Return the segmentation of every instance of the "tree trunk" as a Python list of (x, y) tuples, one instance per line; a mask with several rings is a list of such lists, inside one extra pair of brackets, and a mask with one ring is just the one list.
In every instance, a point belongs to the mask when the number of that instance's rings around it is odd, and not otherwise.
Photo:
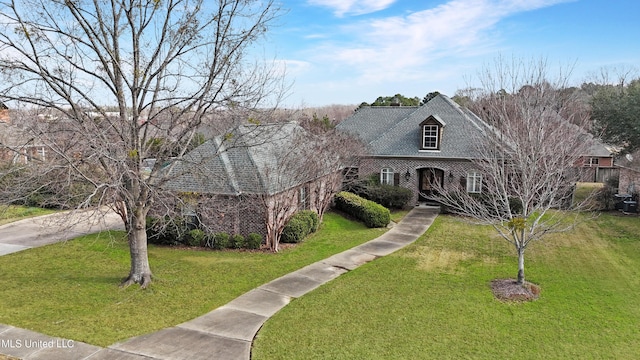
[(131, 225), (128, 230), (128, 241), (130, 249), (131, 267), (129, 275), (120, 285), (123, 287), (138, 283), (144, 290), (151, 282), (152, 275), (148, 259), (146, 224), (146, 212), (144, 208), (137, 208), (132, 212)]
[(523, 285), (525, 280), (524, 265), (524, 248), (519, 248), (518, 251), (518, 267), (517, 284), (522, 285)]
[(270, 250), (275, 253), (279, 251), (279, 238), (277, 234), (277, 230), (275, 229), (273, 225), (267, 225), (267, 237), (266, 242), (269, 247)]

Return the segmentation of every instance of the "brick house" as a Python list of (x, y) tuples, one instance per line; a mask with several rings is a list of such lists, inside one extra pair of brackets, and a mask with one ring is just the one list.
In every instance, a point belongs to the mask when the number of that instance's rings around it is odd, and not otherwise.
[(586, 154), (582, 158), (578, 166), (581, 166), (581, 181), (586, 182), (594, 182), (605, 183), (610, 179), (616, 179), (619, 175), (619, 170), (614, 164), (614, 152), (612, 149), (590, 135), (585, 135), (587, 140), (591, 145), (588, 149)]
[[(193, 150), (182, 159), (166, 167), (173, 174), (163, 188), (167, 190), (180, 193), (181, 203), (178, 210), (184, 215), (196, 216), (204, 228), (213, 233), (222, 232), (246, 235), (253, 232), (261, 234), (268, 242), (278, 239), (282, 229), (290, 217), (299, 210), (308, 209), (317, 212), (321, 217), (340, 185), (341, 173), (339, 168), (323, 167), (310, 160), (320, 157), (310, 135), (295, 122), (280, 124), (254, 125), (241, 126), (223, 136), (219, 136), (206, 142)], [(149, 214), (154, 215), (166, 213), (166, 209), (177, 205), (158, 204)]]
[[(485, 139), (494, 129), (472, 112), (456, 103), (445, 95), (438, 94), (422, 106), (410, 106), (362, 107), (338, 125), (339, 129), (357, 136), (368, 146), (369, 154), (360, 159), (357, 169), (359, 179), (374, 175), (382, 183), (406, 187), (412, 191), (414, 203), (426, 200), (422, 195), (430, 195), (434, 190), (434, 184), (440, 184), (445, 187), (456, 185), (465, 188), (468, 193), (481, 193), (483, 175), (474, 168), (474, 161), (479, 160), (477, 143)], [(577, 167), (585, 181), (603, 181), (614, 172), (611, 153), (600, 143), (590, 137), (589, 141), (594, 144)]]
[(338, 125), (339, 129), (359, 137), (369, 147), (369, 155), (361, 158), (357, 169), (359, 177), (375, 176), (379, 178), (381, 183), (406, 187), (413, 192), (412, 203), (425, 200), (422, 196), (431, 194), (435, 184), (462, 184), (470, 192), (481, 192), (482, 175), (474, 169), (473, 160), (477, 158), (477, 143), (487, 131), (492, 131), (488, 124), (467, 109), (462, 107), (443, 94), (438, 94), (422, 106), (406, 106), (364, 107)]
[(12, 123), (10, 111), (4, 103), (0, 102), (0, 164), (4, 165), (27, 164), (33, 161), (46, 161), (50, 154), (47, 147), (32, 136), (26, 133), (24, 129)]

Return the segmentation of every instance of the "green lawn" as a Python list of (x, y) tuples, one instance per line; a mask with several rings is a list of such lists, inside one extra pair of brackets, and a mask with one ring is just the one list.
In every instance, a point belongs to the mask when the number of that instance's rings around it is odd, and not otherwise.
[(498, 239), (490, 228), (471, 226), (453, 217), (440, 215), (428, 232), (413, 245), (350, 272), (291, 303), (267, 322), (259, 332), (252, 351), (252, 359), (596, 359), (637, 359), (640, 348), (640, 218), (605, 215), (580, 226), (571, 233), (554, 235), (528, 249), (526, 267), (527, 279), (540, 285), (542, 289), (540, 300), (528, 303), (506, 304), (494, 299), (489, 286), (491, 279), (516, 277), (516, 254), (504, 240)]
[(55, 212), (54, 210), (44, 209), (33, 207), (17, 206), (12, 205), (8, 206), (0, 206), (0, 225), (2, 225), (25, 218), (39, 216), (49, 214)]
[(235, 251), (214, 252), (150, 246), (149, 255), (155, 279), (149, 289), (141, 290), (135, 286), (124, 289), (117, 288), (120, 281), (129, 271), (129, 257), (125, 237), (121, 231), (83, 237), (75, 240), (21, 252), (0, 257), (0, 290), (0, 323), (16, 326), (55, 336), (102, 346), (110, 345), (120, 340), (172, 326), (199, 316), (220, 306), (248, 291), (280, 276), (381, 235), (387, 229), (368, 229), (358, 223), (347, 220), (333, 213), (327, 213), (321, 229), (296, 247), (284, 250), (277, 254), (257, 252)]
[(602, 204), (598, 204), (598, 199), (596, 195), (598, 191), (602, 190), (605, 184), (599, 183), (580, 182), (576, 184), (576, 188), (574, 193), (573, 202), (575, 204), (580, 204), (590, 197), (589, 204), (587, 207), (590, 206), (595, 209), (600, 209)]

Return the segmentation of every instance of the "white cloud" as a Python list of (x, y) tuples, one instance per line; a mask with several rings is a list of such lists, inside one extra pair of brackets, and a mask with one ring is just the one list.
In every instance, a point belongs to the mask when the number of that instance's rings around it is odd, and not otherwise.
[(392, 5), (397, 0), (310, 0), (307, 2), (311, 5), (332, 8), (335, 16), (342, 17), (346, 14), (353, 15), (361, 15), (371, 13), (385, 9)]
[(309, 62), (297, 60), (279, 60), (275, 62), (277, 74), (284, 75), (289, 77), (298, 75), (303, 74), (308, 71), (312, 66)]
[[(567, 1), (568, 0), (454, 0), (430, 9), (414, 12), (404, 15), (366, 20), (350, 26), (343, 28), (343, 35), (349, 39), (331, 43), (327, 41), (316, 56), (330, 61), (338, 67), (351, 69), (361, 83), (396, 81), (404, 79), (414, 79), (429, 78), (430, 66), (434, 61), (452, 56), (473, 56), (493, 50), (499, 40), (496, 36), (496, 25), (505, 18), (517, 13), (536, 9)], [(324, 3), (335, 2), (331, 0), (325, 0)]]

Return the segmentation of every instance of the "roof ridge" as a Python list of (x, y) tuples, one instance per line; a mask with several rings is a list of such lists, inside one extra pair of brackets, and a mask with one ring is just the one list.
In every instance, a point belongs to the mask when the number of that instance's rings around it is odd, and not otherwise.
[[(486, 125), (487, 128), (491, 128), (491, 126), (470, 110), (467, 108), (462, 106), (456, 102), (452, 99), (442, 94), (437, 95), (442, 96), (444, 100), (453, 106), (457, 111), (461, 113), (461, 115), (469, 120), (469, 122), (484, 134), (486, 134), (485, 128), (484, 128), (475, 121), (478, 120), (484, 123), (483, 125)], [(474, 118), (469, 114), (473, 114)]]
[(213, 139), (213, 140), (217, 147), (220, 159), (227, 173), (228, 178), (231, 186), (235, 193), (240, 193), (239, 188), (238, 182), (235, 171), (232, 166), (227, 152), (228, 149), (221, 137), (217, 137)]

